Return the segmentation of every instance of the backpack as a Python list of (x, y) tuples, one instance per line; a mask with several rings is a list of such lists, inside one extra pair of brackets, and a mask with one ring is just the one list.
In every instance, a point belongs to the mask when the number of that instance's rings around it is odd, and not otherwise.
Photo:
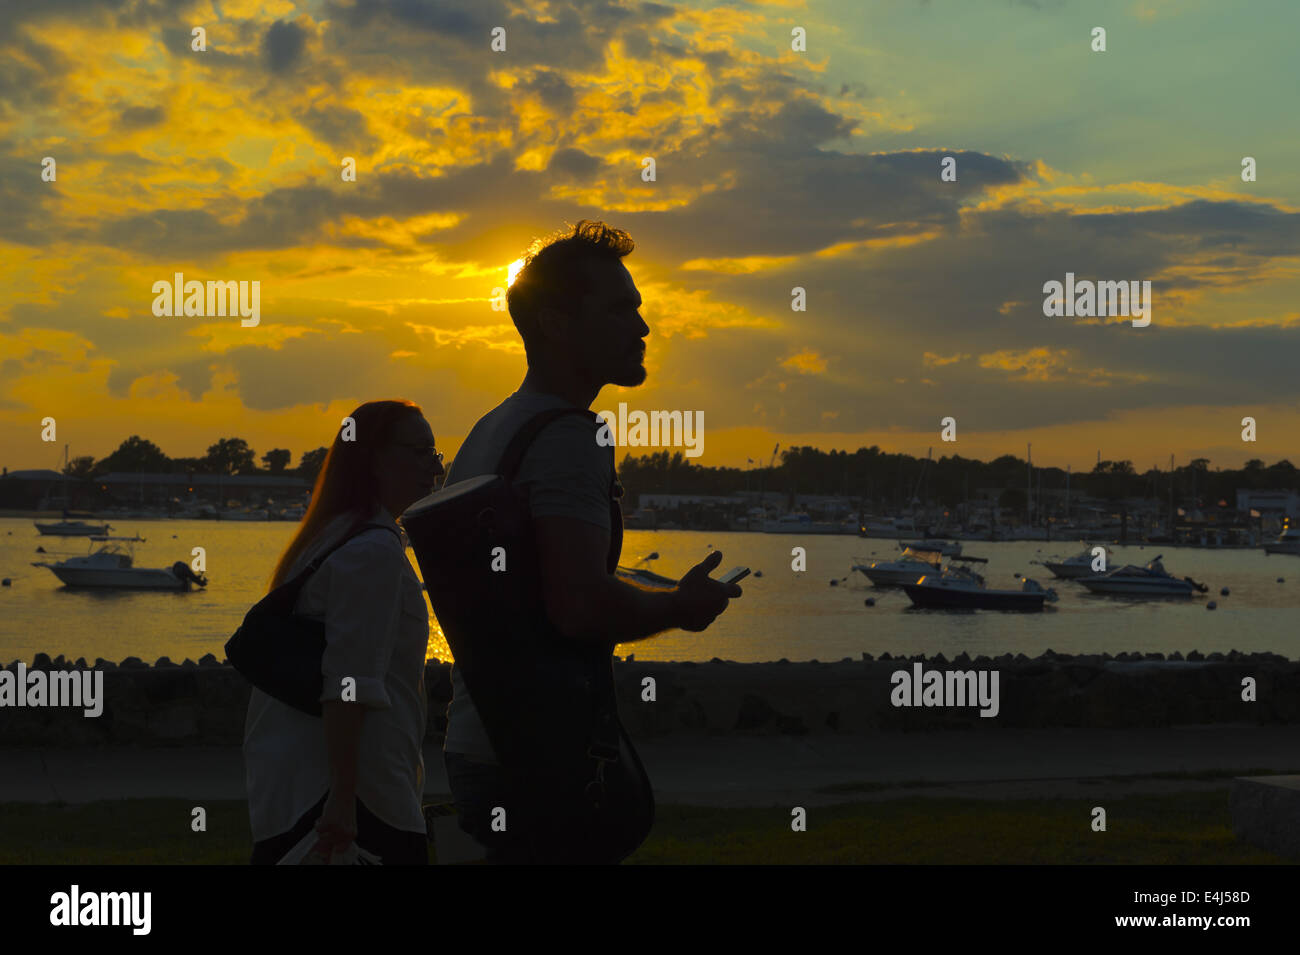
[[(619, 720), (612, 668), (613, 643), (582, 643), (562, 637), (546, 616), (530, 511), (511, 484), (528, 448), (543, 427), (562, 416), (579, 413), (596, 424), (600, 418), (582, 408), (558, 408), (538, 413), (520, 428), (503, 453), (496, 474), (467, 479), (437, 491), (408, 508), (401, 520), (416, 556), (432, 606), (507, 778), (509, 826), (526, 836), (535, 862), (615, 863), (641, 845), (654, 822), (654, 800), (651, 785), (632, 742)], [(622, 544), (621, 488), (615, 475), (610, 488), (611, 544), (606, 570), (614, 573)], [(490, 569), (504, 547), (507, 571)]]

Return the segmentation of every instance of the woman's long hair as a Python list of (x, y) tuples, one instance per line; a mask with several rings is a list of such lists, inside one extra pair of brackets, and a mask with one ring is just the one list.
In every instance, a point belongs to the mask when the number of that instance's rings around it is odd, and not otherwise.
[(343, 440), (345, 429), (340, 428), (324, 461), (314, 487), (310, 504), (296, 533), (278, 561), (271, 582), (271, 589), (282, 585), (299, 556), (331, 521), (345, 514), (353, 516), (347, 534), (368, 520), (380, 506), (378, 483), (372, 467), (376, 454), (388, 444), (395, 426), (405, 415), (422, 413), (420, 407), (406, 399), (367, 401), (350, 415), (355, 425), (350, 435), (355, 440)]

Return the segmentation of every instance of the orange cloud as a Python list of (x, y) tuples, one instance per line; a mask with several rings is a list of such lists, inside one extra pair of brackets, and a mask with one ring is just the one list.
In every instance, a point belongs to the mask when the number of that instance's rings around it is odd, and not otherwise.
[(450, 346), (458, 348), (468, 345), (481, 345), (489, 349), (518, 354), (524, 354), (523, 344), (513, 324), (504, 324), (481, 326), (469, 326), (458, 329), (449, 329), (409, 322), (407, 325), (419, 335), (432, 337), (437, 347)]
[(944, 356), (927, 351), (923, 353), (923, 363), (925, 367), (940, 367), (970, 358), (971, 354), (960, 353), (956, 353), (950, 356)]
[(820, 374), (826, 371), (827, 365), (827, 360), (812, 349), (805, 349), (780, 362), (781, 367), (799, 372), (801, 374)]

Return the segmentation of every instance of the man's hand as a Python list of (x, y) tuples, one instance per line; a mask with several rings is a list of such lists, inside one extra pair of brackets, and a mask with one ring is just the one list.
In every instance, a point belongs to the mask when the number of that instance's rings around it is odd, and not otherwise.
[(676, 594), (679, 606), (680, 618), (679, 627), (690, 632), (699, 632), (704, 630), (727, 608), (729, 599), (741, 596), (743, 590), (736, 584), (725, 584), (710, 577), (710, 572), (718, 567), (722, 559), (722, 552), (716, 550), (684, 575), (678, 583)]
[(534, 519), (540, 563), (541, 580), (547, 615), (559, 632), (570, 639), (612, 645), (640, 640), (669, 629), (679, 628), (694, 632), (703, 630), (726, 608), (729, 598), (741, 596), (741, 588), (708, 578), (709, 571), (716, 569), (723, 555), (716, 551), (687, 573), (673, 590), (642, 588), (611, 575), (605, 566), (611, 534), (594, 524), (570, 518), (545, 516)]

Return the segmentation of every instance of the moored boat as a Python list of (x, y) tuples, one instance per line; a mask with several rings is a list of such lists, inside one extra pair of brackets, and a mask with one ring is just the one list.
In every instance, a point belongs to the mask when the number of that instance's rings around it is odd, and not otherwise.
[(69, 588), (169, 590), (189, 591), (194, 584), (204, 588), (208, 581), (204, 575), (194, 573), (185, 561), (176, 561), (170, 569), (134, 567), (133, 555), (115, 542), (140, 542), (141, 538), (115, 538), (99, 536), (92, 539), (104, 545), (86, 556), (72, 557), (54, 563), (33, 562), (32, 566), (47, 568)]
[(107, 534), (111, 528), (109, 524), (91, 523), (85, 520), (72, 520), (73, 517), (95, 519), (93, 515), (87, 514), (71, 514), (65, 510), (61, 521), (45, 523), (33, 522), (35, 526), (41, 536), (80, 537), (86, 537)]
[(1284, 528), (1276, 540), (1265, 545), (1264, 550), (1267, 555), (1278, 554), (1300, 555), (1300, 527), (1288, 527)]
[(852, 569), (863, 574), (876, 586), (899, 586), (909, 583), (913, 583), (923, 576), (942, 572), (941, 556), (938, 552), (921, 550), (914, 545), (905, 548), (900, 555), (892, 559), (874, 559), (853, 565)]
[[(1049, 569), (1056, 578), (1074, 580), (1082, 577), (1093, 576), (1106, 571), (1099, 571), (1092, 569), (1095, 558), (1092, 548), (1085, 547), (1082, 551), (1064, 560), (1049, 560), (1037, 562)], [(1104, 566), (1109, 566), (1111, 559), (1111, 552), (1102, 545), (1098, 545), (1102, 549), (1105, 562)]]
[(1158, 555), (1144, 567), (1127, 565), (1104, 574), (1077, 578), (1078, 582), (1094, 593), (1119, 596), (1170, 597), (1188, 597), (1197, 592), (1204, 593), (1209, 588), (1186, 577), (1179, 579), (1166, 572), (1161, 562), (1162, 555)]
[(1046, 600), (1056, 601), (1056, 592), (1042, 587), (1035, 581), (1025, 577), (1021, 590), (999, 590), (987, 588), (982, 576), (964, 568), (953, 568), (941, 575), (928, 575), (911, 584), (902, 585), (915, 607), (930, 609), (979, 609), (1033, 612), (1042, 611)]
[(955, 540), (950, 541), (941, 539), (927, 538), (905, 545), (909, 548), (920, 551), (936, 552), (945, 557), (953, 557), (960, 556), (962, 552), (962, 546), (960, 542)]

